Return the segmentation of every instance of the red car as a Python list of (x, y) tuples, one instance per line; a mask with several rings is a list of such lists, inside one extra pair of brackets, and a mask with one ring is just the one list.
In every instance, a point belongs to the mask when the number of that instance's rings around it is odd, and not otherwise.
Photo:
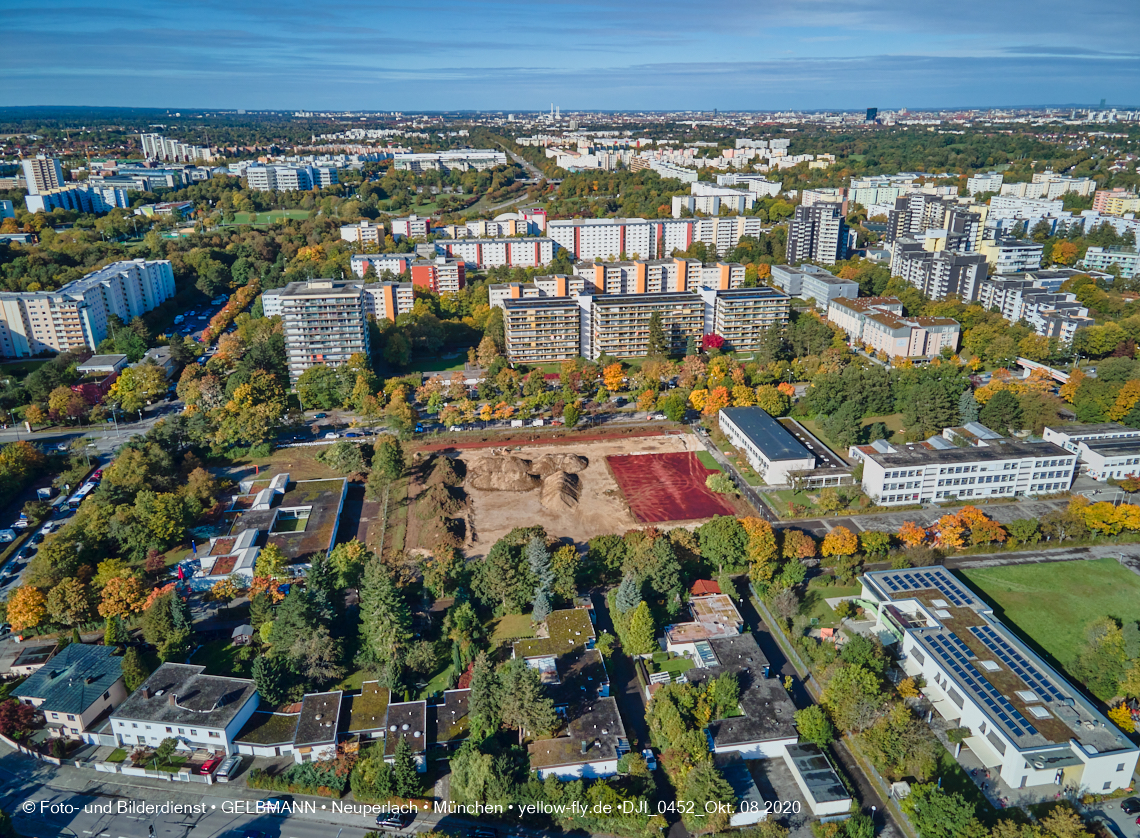
[(200, 767), (199, 772), (202, 775), (209, 775), (213, 773), (222, 761), (224, 757), (216, 757), (207, 761)]
[(103, 475), (103, 471), (100, 467), (100, 469), (95, 470), (92, 476), (91, 480), (101, 480)]

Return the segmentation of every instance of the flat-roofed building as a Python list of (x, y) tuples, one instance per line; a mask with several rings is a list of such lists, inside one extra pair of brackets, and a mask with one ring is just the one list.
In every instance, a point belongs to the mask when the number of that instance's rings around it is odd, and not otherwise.
[(554, 274), (552, 275), (536, 276), (531, 283), (505, 283), (488, 285), (489, 303), (492, 307), (502, 308), (505, 301), (513, 299), (526, 299), (548, 297), (562, 297), (575, 296), (584, 292), (593, 293), (594, 289), (582, 276)]
[(364, 278), (367, 271), (371, 268), (379, 279), (387, 273), (397, 276), (410, 272), (411, 265), (416, 260), (416, 256), (413, 252), (403, 254), (355, 254), (350, 259), (350, 268), (358, 278)]
[(360, 244), (368, 244), (379, 246), (383, 244), (385, 236), (385, 225), (365, 219), (355, 224), (340, 226), (340, 233), (341, 239)]
[(937, 317), (909, 317), (885, 311), (869, 311), (866, 316), (862, 339), (869, 353), (883, 353), (892, 359), (936, 356), (945, 348), (953, 352), (957, 350), (961, 324), (951, 318)]
[(549, 264), (555, 257), (555, 241), (549, 238), (500, 238), (486, 239), (474, 238), (452, 239), (437, 239), (434, 244), (438, 251), (449, 256), (459, 258), (479, 269), (494, 267), (537, 267)]
[(577, 298), (588, 320), (582, 327), (582, 353), (594, 361), (603, 353), (617, 358), (645, 356), (648, 350), (649, 324), (653, 314), (657, 312), (669, 347), (669, 354), (683, 354), (690, 339), (698, 342), (706, 331), (705, 303), (699, 295), (687, 291), (649, 294), (581, 296)]
[(815, 469), (816, 457), (770, 414), (758, 407), (731, 407), (722, 409), (719, 414), (720, 427), (732, 445), (745, 453), (750, 465), (768, 485), (784, 485), (789, 483), (789, 472)]
[(410, 312), (414, 306), (414, 287), (412, 283), (381, 282), (362, 285), (365, 315), (371, 315), (380, 320), (388, 319), (394, 322), (399, 315)]
[(413, 262), (411, 268), (412, 284), (429, 290), (436, 294), (449, 293), (457, 293), (466, 286), (466, 263), (461, 259), (438, 256), (433, 259)]
[(711, 318), (706, 317), (706, 330), (722, 336), (733, 351), (749, 351), (758, 348), (766, 331), (771, 328), (784, 328), (788, 323), (790, 308), (789, 296), (766, 286), (717, 290), (701, 290), (700, 294), (706, 305), (706, 315), (711, 309)]
[(877, 504), (885, 506), (995, 497), (1043, 495), (1067, 491), (1072, 483), (1076, 468), (1076, 455), (1050, 442), (1030, 442), (1007, 439), (978, 439), (974, 446), (958, 447), (940, 436), (924, 442), (895, 444), (882, 440), (866, 445), (853, 446), (849, 453), (852, 460), (864, 463), (862, 488)]
[(996, 616), (993, 609), (973, 594), (944, 567), (875, 571), (861, 576), (862, 600), (879, 605), (869, 609), (879, 630), (893, 634), (899, 646), (897, 656), (906, 675), (922, 679), (926, 698), (949, 726), (969, 731), (963, 743), (984, 767), (994, 772), (994, 793), (1004, 795), (1010, 790), (1039, 789), (1041, 800), (1053, 800), (1057, 793), (1104, 794), (1130, 787), (1140, 750), (1090, 701)]
[(565, 780), (616, 776), (618, 760), (631, 749), (615, 698), (606, 697), (582, 703), (556, 736), (534, 741), (528, 745), (530, 768), (544, 781), (549, 775)]
[(847, 334), (849, 342), (861, 345), (867, 320), (870, 315), (883, 312), (898, 315), (903, 313), (903, 303), (895, 297), (864, 297), (862, 298), (842, 298), (830, 300), (827, 309), (828, 321), (840, 328)]
[(1118, 247), (1089, 247), (1086, 251), (1082, 264), (1089, 269), (1105, 271), (1115, 265), (1120, 269), (1122, 276), (1134, 277), (1140, 274), (1140, 254), (1137, 250)]
[(582, 315), (577, 297), (551, 297), (547, 298), (516, 298), (503, 301), (505, 338), (508, 359), (517, 363), (543, 363), (577, 358), (580, 353), (580, 319)]
[(858, 296), (859, 288), (857, 281), (842, 279), (819, 267), (812, 265), (803, 265), (797, 267), (772, 265), (772, 280), (786, 293), (799, 299), (813, 301), (816, 308), (826, 311), (831, 300), (842, 298), (854, 298)]
[(1043, 244), (1031, 241), (1026, 241), (1010, 238), (987, 240), (982, 242), (979, 250), (989, 264), (994, 266), (996, 274), (1009, 274), (1040, 269), (1043, 255)]
[(392, 235), (410, 238), (423, 239), (427, 238), (432, 228), (432, 218), (422, 218), (414, 214), (407, 217), (389, 219)]
[(365, 318), (364, 293), (361, 284), (321, 279), (290, 283), (276, 296), (281, 313), (291, 380), (295, 382), (306, 369), (321, 364), (334, 367), (343, 365), (355, 354), (368, 352), (368, 336)]

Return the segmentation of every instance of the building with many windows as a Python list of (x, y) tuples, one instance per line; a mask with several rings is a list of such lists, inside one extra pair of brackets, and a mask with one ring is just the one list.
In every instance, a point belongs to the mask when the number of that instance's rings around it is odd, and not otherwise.
[(583, 315), (577, 297), (559, 296), (535, 298), (512, 298), (502, 302), (507, 355), (512, 362), (532, 364), (567, 360), (580, 356), (580, 320)]
[(1119, 267), (1122, 276), (1133, 277), (1140, 275), (1140, 253), (1135, 249), (1112, 247), (1089, 247), (1086, 251), (1083, 261), (1084, 267), (1094, 270), (1107, 271), (1114, 265)]
[(802, 300), (813, 300), (817, 309), (826, 310), (831, 299), (854, 298), (858, 296), (859, 287), (856, 281), (839, 278), (824, 269), (814, 265), (804, 264), (797, 268), (783, 265), (772, 265), (771, 270), (772, 280), (787, 294)]
[(394, 169), (414, 172), (437, 171), (448, 173), (453, 171), (464, 172), (471, 170), (481, 171), (498, 166), (506, 165), (508, 161), (506, 153), (502, 151), (483, 149), (457, 149), (438, 152), (418, 153), (396, 153), (393, 157)]
[(102, 724), (109, 713), (126, 699), (127, 693), (121, 667), (122, 658), (114, 654), (115, 647), (73, 643), (58, 653), (11, 692), (19, 702), (35, 707), (42, 715), (49, 734), (59, 737), (87, 738), (88, 734)]
[(338, 183), (338, 170), (335, 166), (315, 165), (275, 165), (255, 164), (246, 168), (245, 174), (249, 188), (254, 191), (305, 191), (317, 189)]
[(361, 284), (322, 279), (305, 282), (293, 282), (278, 291), (275, 307), (281, 314), (291, 380), (295, 383), (304, 371), (319, 364), (335, 367), (345, 364), (355, 353), (367, 354), (369, 345), (365, 314), (364, 292)]
[(382, 282), (364, 284), (362, 288), (364, 295), (364, 314), (374, 316), (378, 320), (386, 319), (394, 322), (399, 315), (410, 312), (414, 305), (414, 288), (413, 283)]
[(603, 353), (615, 358), (640, 357), (647, 355), (650, 319), (655, 312), (659, 315), (669, 349), (669, 354), (683, 354), (690, 339), (699, 342), (705, 331), (705, 304), (701, 297), (691, 292), (665, 292), (660, 294), (603, 295), (578, 297), (579, 303), (585, 311), (586, 320), (581, 333), (583, 355), (595, 361)]
[(668, 258), (675, 250), (686, 250), (697, 241), (716, 248), (717, 253), (726, 253), (737, 245), (742, 236), (759, 236), (765, 229), (765, 222), (759, 216), (713, 216), (701, 218), (642, 219), (632, 218), (554, 220), (547, 223), (547, 234), (561, 247), (570, 252), (575, 259), (591, 261), (598, 258), (610, 261), (623, 257), (634, 260)]
[(479, 269), (504, 266), (509, 267), (537, 267), (549, 264), (555, 257), (555, 242), (549, 238), (506, 238), (486, 239), (464, 238), (460, 239), (443, 239), (434, 241), (437, 250), (447, 256), (459, 258)]
[(429, 290), (436, 294), (447, 293), (457, 293), (465, 287), (465, 262), (461, 259), (439, 256), (431, 260), (420, 260), (412, 263), (411, 268), (412, 284)]
[(611, 262), (579, 262), (575, 264), (575, 273), (593, 288), (592, 293), (616, 294), (655, 293), (670, 291), (697, 291), (701, 289), (726, 289), (739, 287), (744, 283), (745, 269), (742, 264), (718, 262), (707, 266), (699, 260), (674, 257), (669, 259), (642, 260)]
[(425, 239), (430, 234), (432, 227), (432, 218), (422, 218), (414, 214), (406, 217), (389, 219), (393, 237), (401, 236), (409, 238)]
[(215, 155), (208, 147), (194, 145), (175, 140), (156, 133), (144, 133), (139, 136), (144, 155), (147, 160), (177, 161), (186, 162), (203, 161), (207, 162), (213, 160)]
[(1027, 240), (1007, 238), (984, 241), (979, 249), (989, 264), (994, 266), (994, 274), (1009, 274), (1040, 269), (1043, 255), (1043, 244)]
[(363, 278), (371, 266), (377, 276), (381, 278), (386, 272), (396, 276), (410, 272), (411, 265), (416, 258), (415, 253), (404, 253), (400, 254), (354, 254), (350, 259), (350, 268), (357, 277)]
[(862, 344), (867, 318), (872, 314), (884, 312), (901, 316), (903, 309), (903, 303), (895, 297), (853, 297), (830, 300), (827, 311), (828, 321), (843, 330), (847, 335), (849, 342), (854, 345)]
[(768, 485), (784, 485), (790, 482), (790, 473), (815, 469), (816, 456), (802, 444), (778, 421), (760, 407), (727, 407), (719, 411), (719, 422), (722, 431), (733, 446), (744, 453), (750, 465)]
[(880, 353), (893, 359), (935, 357), (945, 348), (956, 353), (960, 332), (960, 324), (952, 318), (908, 316), (889, 311), (868, 310), (865, 316), (862, 341), (869, 353)]
[(705, 333), (714, 333), (724, 338), (729, 349), (736, 351), (752, 351), (759, 347), (765, 332), (772, 327), (785, 328), (789, 319), (790, 301), (788, 296), (766, 286), (750, 288), (720, 289), (703, 289), (698, 292), (705, 302), (706, 310)]
[(1096, 480), (1104, 482), (1110, 478), (1118, 479), (1140, 473), (1140, 430), (1113, 422), (1094, 424), (1070, 424), (1046, 427), (1043, 432), (1043, 438), (1079, 455), (1083, 473)]
[(1006, 796), (1016, 789), (1039, 789), (1041, 800), (1052, 801), (1059, 795), (1077, 797), (1130, 788), (1140, 749), (1079, 690), (1067, 681), (944, 567), (875, 571), (861, 576), (861, 597), (880, 632), (889, 632), (897, 643), (897, 657), (906, 675), (921, 680), (926, 698), (944, 720), (943, 726), (965, 731), (963, 745), (988, 773), (992, 771), (993, 795)]
[(149, 261), (140, 259), (113, 263), (51, 292), (0, 292), (0, 357), (30, 357), (46, 352), (63, 352), (84, 347), (94, 350), (108, 335), (109, 318), (114, 314), (125, 324), (160, 305), (176, 293), (171, 263), (165, 260)]
[(788, 264), (797, 265), (807, 261), (821, 264), (831, 264), (847, 258), (849, 245), (848, 227), (840, 204), (821, 203), (808, 207), (798, 206), (789, 224), (787, 241), (786, 260)]
[(109, 212), (114, 208), (127, 209), (131, 206), (127, 189), (114, 186), (92, 186), (84, 184), (74, 184), (61, 187), (44, 190), (37, 194), (30, 194), (25, 197), (26, 208), (30, 213), (49, 212), (55, 209), (63, 209), (77, 212), (97, 214)]
[(938, 301), (954, 295), (966, 303), (976, 298), (979, 284), (986, 276), (986, 258), (981, 254), (944, 250), (930, 251), (914, 239), (904, 238), (895, 241), (892, 251), (891, 273), (902, 278), (932, 300)]
[(864, 491), (875, 503), (885, 506), (982, 498), (1045, 495), (1069, 490), (1076, 470), (1076, 456), (1051, 442), (1030, 442), (975, 434), (974, 444), (962, 448), (944, 436), (917, 443), (895, 444), (882, 440), (866, 445), (853, 446), (850, 450), (851, 459), (864, 464), (862, 484)]
[(60, 162), (56, 159), (38, 155), (37, 157), (21, 160), (21, 166), (29, 195), (37, 195), (64, 187), (66, 183)]
[[(1004, 318), (1012, 324), (1024, 320), (1030, 324), (1038, 334), (1056, 338), (1062, 343), (1069, 344), (1077, 329), (1094, 324), (1087, 309), (1074, 294), (1047, 289), (1041, 286), (1040, 281), (1024, 274), (1017, 276), (988, 276), (978, 284), (977, 302), (986, 310), (998, 309)], [(1046, 280), (1055, 289), (1059, 284)]]
[(378, 247), (384, 243), (385, 235), (385, 229), (384, 225), (366, 219), (354, 224), (340, 226), (340, 239), (363, 245), (374, 245)]

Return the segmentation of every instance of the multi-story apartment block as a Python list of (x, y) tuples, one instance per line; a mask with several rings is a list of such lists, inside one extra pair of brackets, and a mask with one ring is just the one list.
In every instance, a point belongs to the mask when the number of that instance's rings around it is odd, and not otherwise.
[(998, 309), (1004, 318), (1011, 323), (1026, 321), (1041, 335), (1058, 338), (1061, 343), (1069, 343), (1078, 328), (1094, 324), (1088, 316), (1088, 309), (1080, 303), (1073, 294), (1060, 292), (1043, 287), (1038, 280), (1016, 276), (994, 276), (985, 278), (978, 285), (977, 302), (987, 310)]
[(369, 343), (365, 317), (365, 296), (361, 284), (320, 279), (306, 282), (293, 282), (278, 291), (277, 299), (283, 323), (287, 357), (291, 378), (294, 384), (304, 371), (319, 364), (335, 367), (343, 365), (355, 354), (368, 352)]
[(427, 153), (396, 153), (393, 158), (395, 169), (415, 172), (436, 171), (447, 173), (453, 171), (464, 172), (470, 170), (480, 171), (507, 164), (507, 155), (502, 151), (475, 149), (460, 149), (447, 151)]
[(945, 347), (953, 352), (957, 350), (960, 331), (960, 324), (951, 318), (931, 317), (909, 317), (890, 311), (868, 310), (865, 315), (862, 340), (868, 351), (872, 353), (882, 353), (893, 359), (931, 357), (937, 356)]
[(465, 285), (466, 264), (463, 260), (444, 256), (439, 256), (434, 259), (413, 262), (411, 268), (412, 284), (429, 290), (436, 294), (447, 293), (458, 293)]
[(1122, 275), (1127, 277), (1140, 275), (1140, 253), (1133, 249), (1114, 247), (1088, 247), (1083, 262), (1085, 268), (1093, 270), (1107, 271), (1114, 265), (1120, 269)]
[(128, 209), (130, 205), (127, 189), (119, 187), (98, 187), (77, 184), (43, 191), (38, 194), (30, 194), (25, 197), (25, 204), (30, 213), (49, 212), (55, 209), (62, 209), (86, 213), (106, 213), (115, 208)]
[(28, 357), (51, 351), (60, 352), (86, 347), (94, 350), (108, 335), (109, 317), (116, 314), (124, 323), (153, 309), (175, 294), (172, 266), (169, 261), (134, 260), (115, 263), (71, 282), (52, 292), (0, 292), (0, 357)]
[(378, 277), (383, 276), (386, 272), (396, 276), (409, 272), (411, 265), (416, 258), (415, 253), (406, 253), (402, 254), (355, 254), (350, 259), (350, 268), (357, 277), (363, 278), (370, 267), (374, 270)]
[(502, 301), (507, 354), (514, 363), (544, 363), (575, 358), (580, 354), (580, 320), (582, 313), (578, 298), (565, 296), (537, 298), (512, 298)]
[(889, 245), (904, 237), (919, 237), (936, 239), (931, 249), (945, 249), (969, 252), (977, 250), (981, 243), (987, 210), (981, 207), (970, 207), (959, 204), (953, 199), (922, 193), (914, 193), (896, 199), (893, 209), (889, 212), (885, 240)]
[(1003, 183), (999, 194), (1018, 197), (1056, 199), (1067, 193), (1073, 193), (1083, 196), (1092, 196), (1096, 189), (1096, 181), (1086, 177), (1076, 178), (1055, 174), (1050, 169), (1043, 173), (1034, 173), (1031, 183)]
[(634, 218), (557, 220), (548, 222), (549, 236), (577, 259), (587, 260), (602, 259), (612, 261), (624, 254), (629, 258), (638, 259), (666, 258), (678, 250), (686, 250), (697, 241), (714, 247), (718, 253), (726, 253), (737, 245), (742, 236), (759, 236), (764, 230), (764, 221), (758, 216), (732, 216), (689, 219), (660, 219), (650, 220)]
[(365, 219), (356, 224), (340, 226), (340, 239), (363, 245), (374, 245), (379, 246), (383, 244), (385, 236), (385, 229), (384, 225)]
[(983, 241), (980, 251), (985, 257), (987, 262), (995, 267), (994, 274), (1007, 274), (1040, 269), (1043, 252), (1043, 245), (1034, 241), (1006, 238)]
[(858, 296), (859, 287), (857, 282), (838, 278), (829, 272), (817, 266), (805, 264), (797, 268), (788, 266), (772, 266), (772, 278), (776, 285), (789, 295), (804, 300), (813, 300), (816, 307), (822, 310), (827, 310), (829, 301), (840, 298), (854, 298)]
[(593, 263), (579, 261), (575, 266), (575, 273), (593, 288), (587, 293), (616, 294), (658, 293), (669, 291), (695, 291), (701, 288), (719, 289), (736, 288), (744, 283), (745, 267), (737, 263), (719, 263), (705, 266), (699, 260), (676, 258), (667, 259)]
[(255, 191), (306, 191), (332, 185), (338, 183), (338, 170), (335, 166), (269, 165), (257, 164), (246, 167), (245, 174), (249, 188)]
[(967, 179), (967, 194), (972, 196), (984, 193), (999, 193), (1004, 181), (1004, 174), (992, 171), (985, 174), (975, 174)]
[(399, 315), (410, 312), (414, 305), (414, 287), (412, 283), (381, 282), (364, 284), (362, 288), (365, 315), (372, 315), (378, 320), (390, 320), (394, 322)]
[(876, 571), (861, 576), (861, 601), (870, 603), (876, 630), (893, 634), (904, 675), (921, 681), (942, 726), (968, 732), (964, 743), (977, 760), (1027, 803), (1035, 789), (1037, 801), (1054, 801), (1059, 794), (1104, 794), (1130, 787), (1139, 749), (1096, 706), (996, 616), (995, 612), (942, 567)]
[(849, 244), (848, 227), (840, 205), (823, 203), (808, 207), (800, 206), (796, 208), (794, 216), (789, 225), (787, 242), (786, 261), (790, 264), (799, 264), (803, 262), (815, 262), (821, 264), (831, 264), (847, 258)]
[(848, 340), (851, 344), (861, 344), (868, 316), (877, 313), (887, 313), (895, 315), (903, 315), (903, 303), (895, 297), (859, 297), (832, 299), (827, 308), (828, 321), (840, 328), (847, 334)]
[(1048, 494), (1069, 490), (1076, 468), (1076, 456), (1050, 442), (1027, 442), (1002, 438), (989, 431), (988, 438), (975, 437), (975, 444), (961, 448), (945, 437), (934, 437), (925, 442), (895, 444), (882, 440), (866, 445), (852, 446), (850, 457), (864, 465), (862, 484), (864, 491), (878, 504), (884, 506), (979, 498), (1024, 496)]
[(489, 304), (493, 307), (503, 308), (505, 302), (509, 300), (545, 298), (550, 297), (572, 297), (583, 293), (592, 294), (597, 291), (583, 276), (573, 275), (547, 275), (534, 277), (533, 283), (518, 283), (492, 284), (488, 286), (489, 296)]
[(938, 301), (954, 295), (966, 303), (976, 298), (979, 283), (986, 277), (986, 260), (984, 255), (975, 253), (962, 253), (948, 250), (930, 251), (912, 239), (900, 239), (894, 243), (891, 262), (891, 273), (902, 278), (932, 299)]
[(706, 329), (705, 303), (699, 295), (689, 292), (667, 292), (658, 294), (604, 295), (577, 298), (588, 320), (581, 329), (582, 354), (594, 361), (603, 353), (616, 358), (645, 356), (648, 348), (649, 322), (653, 313), (658, 312), (671, 354), (683, 354), (690, 339), (699, 342)]
[(672, 214), (674, 218), (680, 218), (685, 210), (691, 214), (701, 212), (710, 215), (717, 215), (724, 208), (736, 213), (741, 213), (753, 206), (755, 195), (747, 190), (741, 190), (701, 181), (691, 183), (691, 194), (687, 196), (675, 196), (672, 200)]
[(483, 239), (465, 238), (467, 239), (442, 239), (434, 241), (437, 250), (450, 257), (459, 258), (478, 268), (484, 268), (504, 266), (511, 267), (536, 267), (548, 264), (555, 258), (555, 241), (549, 238), (517, 238)]
[(432, 218), (422, 218), (414, 214), (407, 217), (389, 219), (392, 235), (416, 239), (426, 239), (432, 230)]
[(21, 165), (29, 194), (36, 195), (65, 187), (66, 183), (60, 162), (56, 159), (40, 155), (34, 158), (21, 160)]
[(215, 155), (209, 148), (185, 143), (152, 133), (142, 133), (139, 138), (146, 160), (180, 161), (184, 162), (203, 161), (212, 161)]
[(743, 186), (756, 195), (762, 197), (775, 197), (783, 191), (782, 183), (768, 180), (764, 175), (736, 173), (717, 174), (717, 184), (723, 186)]
[(723, 337), (731, 349), (737, 351), (750, 351), (759, 347), (764, 332), (773, 327), (784, 328), (789, 319), (790, 301), (788, 296), (766, 286), (750, 288), (720, 289), (701, 289), (699, 293), (706, 305), (706, 319), (705, 330)]
[(1094, 195), (1092, 210), (1106, 214), (1121, 216), (1128, 212), (1140, 212), (1140, 196), (1124, 187), (1118, 187), (1111, 190), (1097, 190)]

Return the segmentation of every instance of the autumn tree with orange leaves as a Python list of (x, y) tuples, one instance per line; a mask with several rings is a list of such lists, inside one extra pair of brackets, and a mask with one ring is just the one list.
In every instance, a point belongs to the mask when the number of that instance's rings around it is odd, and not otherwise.
[(821, 554), (826, 557), (843, 557), (853, 555), (858, 549), (858, 540), (855, 534), (845, 527), (837, 526), (826, 535), (821, 546)]
[(898, 533), (899, 540), (907, 547), (912, 547), (920, 545), (926, 540), (927, 534), (925, 529), (910, 521), (906, 521), (900, 527)]

